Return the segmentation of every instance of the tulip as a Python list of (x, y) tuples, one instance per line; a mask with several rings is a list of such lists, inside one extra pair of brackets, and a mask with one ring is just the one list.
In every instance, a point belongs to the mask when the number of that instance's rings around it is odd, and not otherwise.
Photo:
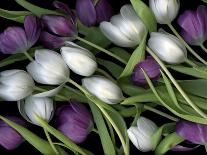
[(18, 107), (21, 114), (26, 120), (36, 125), (40, 125), (38, 121), (36, 120), (36, 116), (34, 115), (37, 115), (43, 119), (48, 122), (52, 119), (54, 112), (54, 104), (52, 99), (45, 97), (40, 98), (38, 97), (37, 97), (30, 96), (24, 99), (25, 100), (18, 101)]
[(176, 17), (178, 13), (180, 6), (180, 1), (178, 0), (150, 0), (149, 3), (149, 5), (153, 12), (155, 16), (158, 23), (161, 24), (168, 24), (172, 22)]
[(121, 14), (115, 15), (111, 18), (110, 22), (101, 22), (100, 27), (101, 30), (106, 37), (115, 44), (122, 47), (133, 47), (139, 44), (146, 32), (146, 28), (140, 18), (139, 18), (131, 5), (125, 5), (121, 8), (120, 13)]
[(116, 84), (109, 80), (104, 77), (98, 76), (95, 76), (91, 77), (82, 79), (82, 84), (90, 93), (94, 95), (101, 100), (106, 103), (111, 104), (115, 104), (119, 102), (123, 99), (123, 95), (121, 90)]
[(153, 148), (151, 140), (151, 136), (157, 131), (157, 125), (155, 123), (148, 119), (144, 117), (140, 117), (137, 122), (137, 126), (135, 127), (131, 127), (127, 130), (129, 138), (134, 145), (137, 149), (143, 152), (147, 152), (152, 150)]
[[(177, 145), (171, 149), (172, 151), (176, 151), (176, 152), (186, 152), (186, 151), (191, 151), (197, 149), (199, 147), (199, 145), (195, 145), (195, 144), (194, 145), (190, 144), (190, 145), (188, 144), (187, 145), (189, 145), (189, 146), (184, 146), (180, 144), (179, 145)], [(190, 145), (192, 145), (191, 147)]]
[(65, 105), (60, 107), (57, 111), (57, 117), (56, 121), (58, 130), (59, 130), (65, 135), (70, 138), (73, 142), (78, 143), (80, 143), (84, 141), (87, 137), (91, 130), (93, 126), (92, 116), (91, 115), (87, 108), (83, 105), (75, 101), (71, 101), (70, 104), (71, 105)]
[(63, 47), (61, 49), (61, 54), (64, 60), (71, 70), (77, 74), (84, 76), (89, 76), (93, 74), (97, 68), (96, 58), (95, 57), (91, 52), (86, 49), (79, 46), (71, 42), (67, 42), (67, 45), (69, 46)]
[(186, 42), (187, 42), (192, 45), (200, 45), (204, 43), (206, 41), (207, 37), (207, 7), (203, 6), (199, 6), (196, 11), (185, 11), (178, 19), (178, 23), (182, 28), (182, 29), (181, 33)]
[(147, 59), (144, 60), (138, 63), (135, 67), (132, 74), (131, 78), (133, 83), (137, 85), (142, 86), (147, 84), (147, 80), (146, 82), (145, 77), (142, 71), (142, 69), (145, 71), (150, 78), (151, 80), (156, 81), (160, 76), (160, 67), (158, 63), (150, 56), (148, 56)]
[(94, 0), (77, 0), (76, 3), (76, 9), (77, 15), (78, 15), (81, 22), (85, 25), (89, 27), (99, 23), (103, 21), (109, 21), (111, 16), (112, 16), (112, 8), (110, 4), (109, 4), (107, 0), (98, 0), (95, 5), (93, 1)]
[(181, 63), (186, 61), (187, 57), (187, 52), (185, 46), (182, 45), (176, 37), (170, 34), (166, 34), (158, 32), (153, 32), (150, 34), (150, 38), (148, 42), (148, 45), (155, 53), (160, 59), (170, 64), (176, 64)]
[(183, 120), (180, 120), (180, 121), (176, 123), (176, 133), (185, 139), (195, 144), (199, 144), (203, 145), (207, 143), (207, 125), (201, 124), (196, 123)]
[[(22, 136), (14, 129), (12, 128), (4, 122), (1, 119), (0, 121), (0, 145), (4, 147), (5, 149), (10, 150), (16, 149), (24, 140)], [(5, 117), (8, 119), (20, 125), (25, 126), (26, 126), (25, 122), (21, 119), (17, 117)]]
[(24, 98), (29, 95), (33, 92), (33, 88), (35, 85), (33, 80), (31, 76), (26, 72), (22, 70), (14, 69), (12, 70), (8, 70), (0, 72), (0, 97), (5, 100), (8, 101), (16, 101)]
[(29, 15), (25, 17), (24, 22), (24, 29), (20, 27), (11, 27), (7, 28), (4, 32), (0, 34), (0, 52), (2, 52), (4, 54), (8, 54), (23, 53), (27, 51), (29, 49), (35, 44), (39, 37), (40, 36), (41, 28), (39, 20), (35, 16), (31, 15)]
[(67, 66), (61, 57), (61, 55), (53, 51), (45, 49), (40, 49), (35, 51), (35, 61), (31, 62), (27, 67), (27, 70), (32, 76), (35, 80), (36, 81), (43, 84), (56, 85), (64, 83), (68, 78), (69, 76), (69, 70)]
[(57, 48), (64, 45), (65, 44), (65, 40), (72, 40), (71, 36), (72, 37), (77, 34), (76, 23), (74, 14), (71, 11), (67, 5), (61, 2), (55, 1), (53, 4), (55, 7), (66, 14), (67, 14), (67, 16), (53, 15), (43, 15), (41, 19), (44, 27), (47, 31), (42, 31), (41, 33), (40, 40), (43, 44), (46, 47), (50, 49)]

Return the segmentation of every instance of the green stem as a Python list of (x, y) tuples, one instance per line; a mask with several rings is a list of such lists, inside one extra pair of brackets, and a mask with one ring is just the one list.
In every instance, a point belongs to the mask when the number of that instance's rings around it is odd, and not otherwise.
[(115, 148), (116, 145), (116, 142), (113, 128), (109, 121), (106, 119), (105, 119), (107, 123), (111, 137), (112, 142)]
[(31, 62), (35, 60), (29, 55), (30, 54), (26, 51), (22, 53), (24, 53), (24, 54)]
[(147, 110), (148, 110), (157, 114), (164, 117), (169, 119), (173, 121), (177, 121), (180, 120), (170, 115), (158, 110), (147, 105), (144, 105), (144, 109)]
[(171, 30), (185, 46), (191, 53), (192, 54), (199, 60), (204, 64), (207, 65), (207, 62), (196, 53), (185, 41), (176, 30), (172, 25), (170, 22), (168, 25), (167, 23), (168, 26)]
[[(71, 148), (70, 148), (66, 145), (62, 143), (52, 143), (55, 145), (61, 146), (67, 148), (69, 150), (71, 150)], [(72, 152), (76, 155), (80, 155), (75, 151)]]
[(90, 131), (92, 131), (97, 134), (99, 134), (98, 130), (94, 128)]
[(205, 118), (207, 118), (207, 115), (195, 105), (184, 91), (177, 82), (165, 66), (163, 62), (157, 57), (151, 49), (147, 47), (146, 49), (149, 54), (157, 61), (160, 66), (165, 72), (172, 82), (177, 89), (181, 94), (183, 97), (194, 110), (200, 115)]
[(202, 44), (199, 46), (201, 47), (203, 51), (207, 53), (207, 48)]
[(49, 134), (45, 128), (43, 126), (44, 131), (49, 143), (50, 144), (52, 148), (55, 153), (55, 154), (59, 155), (60, 154), (57, 150), (52, 141), (49, 135)]
[(127, 64), (127, 62), (118, 56), (107, 50), (97, 45), (82, 38), (78, 36), (75, 36), (75, 39), (80, 40), (78, 41), (84, 42), (84, 43), (89, 45), (101, 51), (114, 58), (118, 60), (124, 64)]
[(191, 66), (194, 67), (196, 67), (199, 66), (192, 61), (186, 58), (185, 62)]
[(96, 71), (100, 73), (115, 83), (116, 83), (116, 79), (115, 81), (114, 78), (109, 74), (105, 71), (99, 68), (98, 67)]

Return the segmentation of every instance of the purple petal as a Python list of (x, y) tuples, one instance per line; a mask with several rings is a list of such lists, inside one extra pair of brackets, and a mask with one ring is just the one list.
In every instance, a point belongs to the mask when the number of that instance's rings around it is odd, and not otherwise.
[(92, 2), (92, 0), (77, 0), (76, 3), (76, 11), (79, 18), (81, 22), (85, 25), (89, 27), (95, 25), (96, 23), (96, 11)]
[(5, 54), (11, 54), (21, 52), (23, 52), (28, 49), (27, 44), (27, 40), (25, 32), (21, 27), (9, 27), (1, 34), (0, 35), (0, 51)]
[(42, 31), (40, 37), (40, 43), (41, 41), (43, 45), (47, 48), (51, 49), (58, 48), (64, 45), (64, 38), (56, 36), (44, 31)]
[(42, 18), (43, 23), (45, 28), (46, 28), (51, 32), (60, 36), (65, 37), (70, 37), (76, 34), (76, 28), (74, 24), (71, 19), (66, 18), (66, 17), (54, 15), (43, 15)]
[(98, 0), (100, 1), (96, 4), (95, 8), (96, 12), (96, 17), (97, 15), (96, 19), (96, 23), (98, 23), (98, 24), (103, 21), (109, 21), (112, 15), (113, 15), (113, 11), (112, 7), (108, 2), (107, 0)]
[(39, 38), (41, 30), (41, 25), (39, 20), (36, 16), (32, 15), (29, 15), (25, 17), (24, 22), (25, 33), (26, 33), (28, 44), (29, 47), (33, 46), (37, 41)]
[(194, 150), (200, 146), (198, 145), (199, 146), (190, 147), (186, 147), (181, 145), (177, 145), (171, 149), (172, 151), (181, 152), (190, 151)]
[(200, 124), (187, 121), (183, 120), (182, 120), (176, 123), (176, 133), (185, 139), (195, 144), (206, 144), (207, 142), (207, 125)]

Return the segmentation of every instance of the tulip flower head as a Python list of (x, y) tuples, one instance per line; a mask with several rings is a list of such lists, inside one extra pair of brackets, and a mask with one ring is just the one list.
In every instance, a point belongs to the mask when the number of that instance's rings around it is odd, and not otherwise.
[(32, 93), (35, 85), (33, 80), (31, 76), (26, 72), (22, 70), (14, 69), (12, 70), (7, 70), (0, 73), (0, 97), (3, 99), (7, 101), (17, 101), (26, 97)]
[(143, 73), (142, 70), (143, 69), (147, 74), (150, 78), (151, 80), (156, 81), (160, 76), (160, 67), (158, 63), (150, 56), (149, 56), (145, 59), (147, 60), (144, 60), (138, 63), (134, 68), (131, 78), (133, 83), (137, 85), (142, 86), (147, 84), (147, 82)]
[(20, 112), (25, 119), (30, 122), (36, 125), (39, 125), (39, 123), (36, 119), (36, 116), (34, 115), (37, 115), (43, 119), (48, 122), (52, 119), (54, 112), (54, 104), (52, 99), (45, 97), (40, 98), (38, 97), (28, 96), (30, 97), (25, 98), (25, 99), (18, 102), (18, 107)]
[(104, 77), (98, 76), (92, 76), (94, 77), (85, 78), (82, 80), (82, 84), (90, 93), (94, 95), (101, 100), (106, 103), (111, 104), (115, 104), (119, 102), (123, 99), (123, 96), (122, 91), (116, 84), (109, 80)]
[(121, 8), (120, 13), (120, 14), (112, 16), (112, 17), (109, 23), (105, 21), (100, 24), (100, 28), (104, 35), (111, 41), (115, 44), (122, 47), (133, 47), (139, 44), (146, 32), (146, 28), (142, 21), (141, 20), (137, 15), (135, 11), (131, 5), (125, 5)]
[(149, 3), (150, 7), (152, 10), (155, 16), (158, 23), (161, 24), (168, 24), (172, 22), (176, 17), (179, 11), (180, 5), (180, 1), (178, 0), (150, 0)]
[(181, 15), (180, 15), (178, 19), (178, 23), (182, 28), (182, 29), (181, 33), (186, 42), (187, 42), (192, 45), (200, 45), (204, 43), (206, 41), (207, 37), (207, 7), (202, 5), (198, 7), (196, 11), (186, 11)]
[(25, 52), (29, 49), (35, 44), (38, 39), (40, 35), (41, 30), (41, 26), (40, 22), (38, 18), (32, 15), (29, 15), (25, 17), (24, 22), (24, 29), (20, 27), (11, 27), (7, 28), (4, 32), (0, 34), (0, 52), (2, 52), (4, 54), (10, 54), (21, 53)]
[[(7, 124), (1, 120), (0, 121), (0, 145), (4, 147), (5, 149), (10, 150), (16, 149), (20, 144), (22, 144), (23, 141), (24, 143), (24, 140), (22, 136), (14, 129)], [(26, 126), (26, 123), (21, 119), (17, 117), (12, 116), (14, 117), (8, 116), (10, 117), (5, 117), (8, 119), (22, 126)]]
[(166, 34), (158, 32), (153, 32), (150, 34), (150, 38), (148, 42), (148, 46), (151, 48), (160, 59), (170, 64), (177, 64), (185, 62), (187, 58), (187, 52), (185, 46), (184, 46), (180, 43), (179, 39), (174, 36), (170, 34)]
[(148, 119), (144, 117), (140, 117), (137, 122), (137, 126), (135, 127), (131, 127), (127, 130), (129, 138), (134, 145), (137, 149), (143, 152), (147, 152), (152, 150), (153, 149), (152, 146), (151, 137), (157, 130), (157, 125), (155, 123)]
[(81, 22), (85, 25), (89, 27), (99, 23), (103, 21), (109, 21), (112, 15), (112, 8), (108, 1), (106, 0), (99, 0), (94, 4), (93, 0), (77, 0), (76, 3), (76, 7), (77, 15), (78, 15)]
[(91, 114), (87, 108), (83, 105), (75, 101), (70, 101), (70, 105), (65, 105), (61, 107), (57, 110), (57, 119), (56, 121), (58, 130), (59, 130), (65, 135), (70, 138), (73, 142), (78, 143), (80, 143), (84, 141), (87, 137), (91, 130), (93, 126), (93, 123)]
[(88, 50), (77, 45), (71, 42), (67, 42), (67, 46), (61, 48), (61, 54), (66, 63), (72, 71), (79, 75), (85, 76), (89, 76), (93, 74), (96, 71), (97, 67), (96, 59), (94, 55), (89, 51)]

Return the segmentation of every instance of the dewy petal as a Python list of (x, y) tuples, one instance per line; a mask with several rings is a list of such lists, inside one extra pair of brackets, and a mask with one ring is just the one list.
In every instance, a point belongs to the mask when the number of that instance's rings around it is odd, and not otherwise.
[(39, 20), (36, 16), (33, 15), (29, 15), (25, 17), (24, 22), (25, 33), (26, 33), (28, 45), (30, 47), (34, 45), (39, 38), (41, 30), (41, 24)]
[(0, 35), (0, 51), (5, 54), (12, 54), (20, 52), (23, 52), (28, 49), (27, 44), (27, 40), (25, 32), (21, 27), (9, 27), (1, 34)]
[(100, 28), (103, 34), (111, 41), (115, 44), (122, 47), (133, 47), (137, 45), (139, 43), (136, 41), (137, 42), (129, 40), (120, 30), (109, 22), (103, 22), (100, 24)]
[(94, 6), (92, 2), (92, 0), (77, 0), (76, 3), (76, 10), (77, 14), (80, 19), (80, 20), (84, 25), (88, 26), (92, 26), (96, 24), (96, 11)]

